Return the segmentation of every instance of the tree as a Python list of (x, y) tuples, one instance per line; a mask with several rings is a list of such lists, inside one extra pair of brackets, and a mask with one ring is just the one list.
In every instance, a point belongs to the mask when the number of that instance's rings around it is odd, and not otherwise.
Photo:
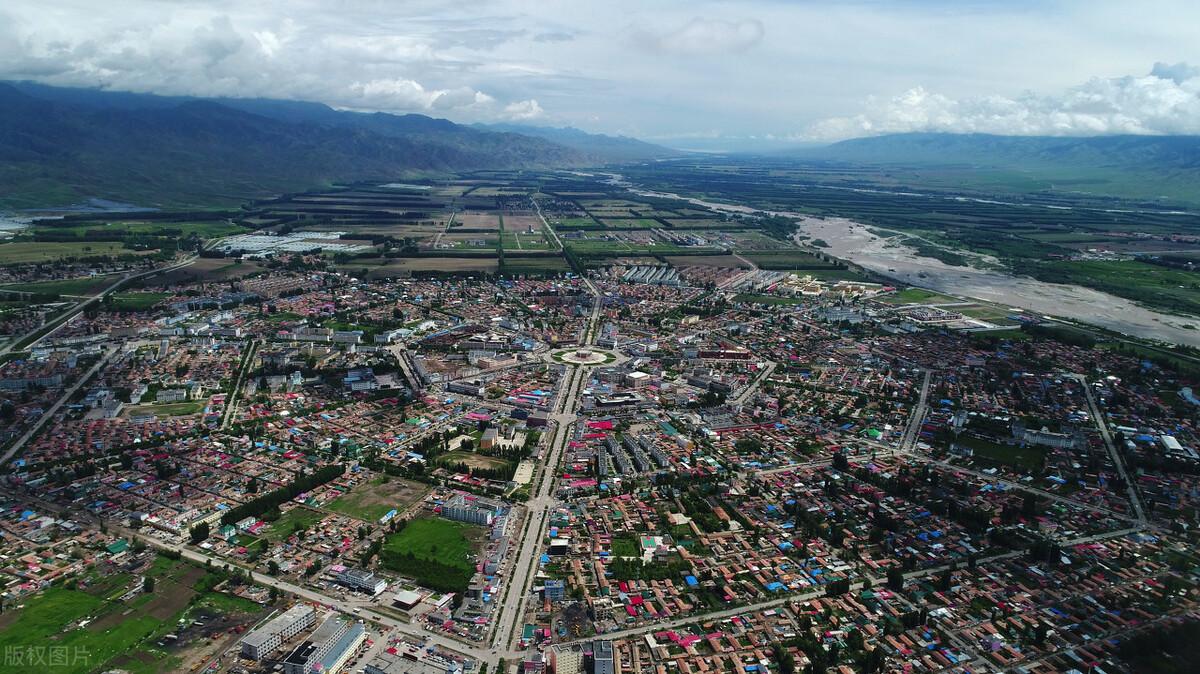
[(273, 576), (278, 575), (280, 568), (278, 564), (275, 560), (268, 560), (268, 573)]
[(210, 525), (206, 522), (201, 522), (190, 528), (190, 539), (193, 544), (198, 544), (206, 540), (210, 534)]
[(142, 588), (144, 592), (149, 594), (154, 592), (155, 584), (155, 580), (153, 576), (146, 576), (143, 581)]

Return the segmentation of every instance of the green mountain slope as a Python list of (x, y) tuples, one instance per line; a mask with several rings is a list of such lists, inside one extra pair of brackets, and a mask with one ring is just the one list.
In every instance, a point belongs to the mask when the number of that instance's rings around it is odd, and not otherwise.
[(1013, 137), (978, 134), (913, 133), (847, 140), (825, 147), (791, 152), (794, 158), (887, 166), (900, 179), (919, 178), (920, 183), (970, 189), (1007, 189), (1013, 191), (1055, 191), (1185, 202), (1200, 203), (1200, 136)]
[(290, 119), (255, 114), (212, 101), (194, 100), (145, 103), (146, 96), (122, 107), (37, 98), (8, 85), (0, 84), (0, 206), (21, 207), (64, 205), (95, 197), (152, 205), (198, 205), (235, 203), (252, 198), (344, 181), (393, 179), (413, 173), (491, 168), (578, 166), (596, 161), (584, 153), (539, 138), (479, 130), (421, 116), (361, 115), (362, 123), (322, 123), (316, 119), (322, 108), (335, 118), (342, 114), (320, 105)]

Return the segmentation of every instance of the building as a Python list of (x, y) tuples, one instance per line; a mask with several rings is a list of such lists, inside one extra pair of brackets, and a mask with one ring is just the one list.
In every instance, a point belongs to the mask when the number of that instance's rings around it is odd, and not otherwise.
[(361, 623), (349, 621), (336, 614), (330, 614), (310, 637), (298, 646), (284, 659), (283, 666), (284, 674), (316, 674), (339, 671), (345, 663), (366, 638), (366, 631)]
[(592, 662), (593, 660), (592, 674), (615, 674), (615, 662), (613, 645), (611, 641), (603, 640), (592, 641), (593, 651)]
[(550, 664), (556, 674), (584, 674), (585, 660), (583, 651), (577, 647), (556, 646), (550, 650)]
[(344, 585), (353, 589), (366, 592), (373, 596), (380, 594), (386, 589), (388, 584), (386, 580), (377, 576), (372, 572), (354, 568), (346, 568), (335, 573), (335, 580)]
[(422, 658), (420, 652), (415, 650), (410, 650), (402, 652), (395, 648), (387, 648), (363, 667), (364, 674), (461, 674), (463, 670), (460, 662), (442, 658), (435, 655), (427, 655)]
[(446, 387), (447, 392), (458, 393), (480, 397), (484, 396), (485, 390), (484, 383), (478, 379), (468, 379), (458, 381), (450, 382)]
[(544, 584), (543, 591), (545, 599), (554, 602), (563, 600), (565, 595), (565, 582), (562, 580), (547, 580)]
[(650, 375), (644, 372), (638, 371), (628, 372), (624, 377), (626, 387), (627, 386), (635, 389), (644, 387), (648, 385), (651, 379)]
[(484, 431), (481, 437), (480, 446), (483, 449), (491, 449), (495, 447), (498, 437), (498, 431), (495, 427), (490, 427)]
[(275, 650), (289, 639), (312, 625), (315, 620), (315, 610), (306, 604), (297, 604), (246, 635), (241, 642), (241, 656), (259, 661)]
[(448, 500), (441, 508), (440, 514), (448, 519), (482, 525), (491, 525), (495, 517), (507, 510), (504, 506), (484, 498), (458, 493)]

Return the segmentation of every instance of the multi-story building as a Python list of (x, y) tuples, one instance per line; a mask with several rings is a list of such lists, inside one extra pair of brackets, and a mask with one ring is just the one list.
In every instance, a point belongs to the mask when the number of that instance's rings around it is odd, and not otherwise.
[(311, 625), (315, 620), (315, 610), (306, 604), (297, 604), (246, 635), (241, 642), (241, 653), (243, 657), (260, 660), (280, 646), (286, 641)]
[(294, 649), (284, 660), (284, 674), (319, 674), (338, 671), (366, 638), (365, 629), (361, 623), (349, 621), (336, 614), (330, 614), (310, 637)]
[(354, 589), (369, 593), (373, 596), (382, 592), (386, 589), (388, 584), (386, 580), (377, 576), (372, 572), (354, 568), (346, 568), (335, 574), (335, 579), (340, 583)]

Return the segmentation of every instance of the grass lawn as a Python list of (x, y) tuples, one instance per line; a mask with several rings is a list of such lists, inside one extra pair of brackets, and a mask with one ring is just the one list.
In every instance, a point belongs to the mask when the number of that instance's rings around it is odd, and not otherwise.
[(613, 538), (611, 548), (612, 556), (623, 557), (637, 557), (640, 555), (638, 542), (632, 537), (621, 536)]
[(147, 311), (170, 296), (168, 293), (142, 292), (123, 292), (111, 294), (111, 303), (106, 306), (109, 311)]
[(70, 258), (111, 257), (133, 257), (137, 255), (134, 251), (127, 249), (119, 242), (69, 243), (45, 242), (23, 242), (0, 243), (0, 264), (27, 264), (47, 262)]
[(304, 508), (298, 507), (292, 509), (285, 513), (276, 521), (270, 525), (270, 538), (283, 538), (289, 536), (297, 530), (303, 528), (308, 528), (319, 522), (326, 516), (322, 513)]
[(1044, 458), (1044, 451), (1036, 447), (1024, 447), (997, 443), (966, 435), (962, 435), (954, 441), (960, 445), (971, 448), (975, 459), (991, 463), (1009, 465), (1028, 471), (1035, 471), (1041, 469)]
[(403, 530), (389, 536), (384, 545), (384, 551), (394, 551), (411, 554), (416, 557), (433, 561), (468, 572), (473, 571), (476, 546), (470, 534), (477, 540), (484, 529), (472, 525), (440, 518), (421, 518), (409, 521)]

